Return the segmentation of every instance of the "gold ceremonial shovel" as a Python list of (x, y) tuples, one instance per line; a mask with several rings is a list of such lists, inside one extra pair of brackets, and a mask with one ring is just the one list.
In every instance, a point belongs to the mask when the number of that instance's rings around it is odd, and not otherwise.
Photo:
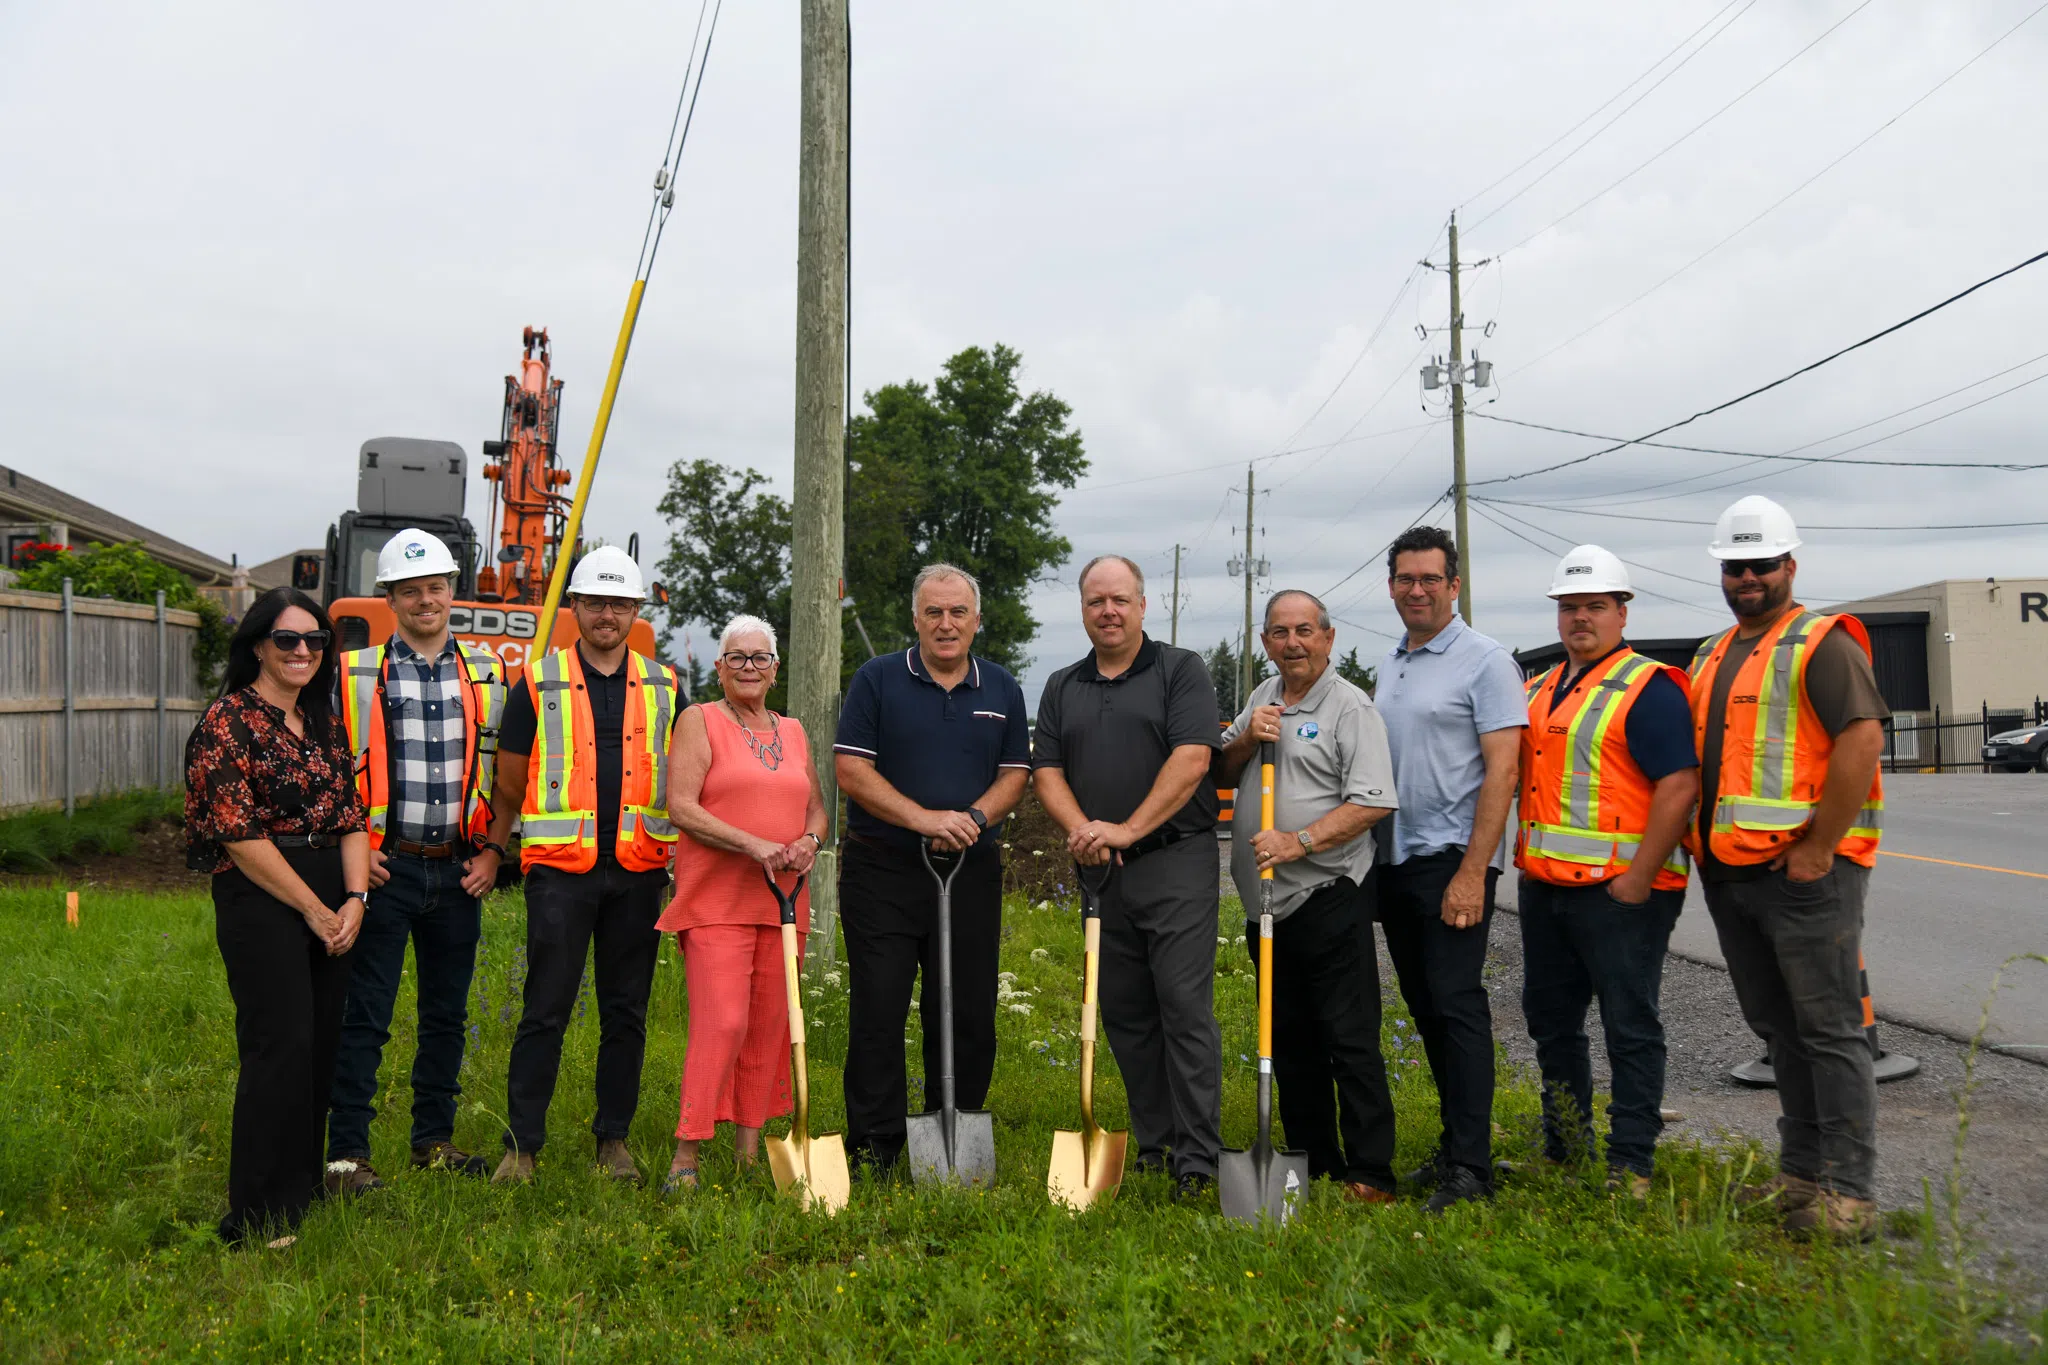
[(1053, 1136), (1048, 1178), (1048, 1194), (1054, 1201), (1079, 1212), (1096, 1200), (1114, 1193), (1120, 1184), (1128, 1142), (1128, 1132), (1099, 1129), (1094, 1119), (1092, 1097), (1098, 1005), (1097, 996), (1100, 947), (1100, 896), (1114, 870), (1114, 862), (1104, 868), (1100, 883), (1092, 885), (1087, 871), (1076, 867), (1082, 898), (1084, 933), (1084, 971), (1080, 1045), (1080, 1102), (1082, 1130), (1057, 1130)]
[(796, 898), (806, 880), (802, 875), (787, 895), (765, 871), (763, 875), (780, 903), (782, 935), (794, 1079), (794, 1110), (790, 1132), (787, 1138), (765, 1137), (767, 1159), (778, 1189), (786, 1192), (797, 1186), (806, 1207), (835, 1214), (849, 1202), (850, 1174), (842, 1134), (810, 1136), (809, 1129), (806, 1045), (797, 949)]

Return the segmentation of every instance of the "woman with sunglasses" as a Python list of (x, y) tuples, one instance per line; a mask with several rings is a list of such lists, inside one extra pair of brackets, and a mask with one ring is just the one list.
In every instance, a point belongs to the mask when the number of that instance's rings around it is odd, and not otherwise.
[(205, 710), (186, 747), (188, 865), (211, 874), (217, 938), (235, 1006), (239, 1068), (229, 1156), (229, 1210), (218, 1231), (230, 1245), (263, 1233), (275, 1249), (292, 1244), (294, 1229), (322, 1187), (325, 1120), (353, 945), (362, 921), (368, 876), (366, 814), (356, 793), (348, 744), (330, 703), (336, 674), (332, 624), (318, 604), (300, 592), (280, 587), (256, 599), (231, 639), (222, 694)]
[[(735, 1159), (746, 1169), (758, 1160), (761, 1126), (791, 1109), (788, 1020), (778, 900), (763, 883), (764, 872), (787, 889), (810, 870), (828, 828), (822, 794), (802, 725), (768, 710), (767, 696), (777, 676), (776, 638), (769, 623), (743, 614), (723, 631), (715, 671), (723, 696), (717, 703), (691, 707), (676, 723), (670, 751), (667, 811), (684, 836), (678, 842), (675, 895), (656, 928), (676, 934), (687, 972), (689, 1015), (676, 1150), (663, 1194), (697, 1188), (699, 1147), (721, 1121), (735, 1124)], [(797, 891), (798, 935), (808, 930), (808, 887)]]

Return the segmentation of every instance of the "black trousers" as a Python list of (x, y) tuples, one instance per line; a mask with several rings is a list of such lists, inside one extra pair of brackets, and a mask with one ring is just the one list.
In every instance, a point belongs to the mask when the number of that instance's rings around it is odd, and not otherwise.
[[(1311, 1176), (1363, 1182), (1392, 1193), (1395, 1122), (1380, 1039), (1381, 988), (1371, 935), (1373, 876), (1363, 888), (1345, 877), (1317, 890), (1274, 926), (1273, 1063), (1280, 1115), (1290, 1145), (1307, 1152)], [(1247, 920), (1246, 945), (1256, 969), (1259, 947), (1257, 919)]]
[(661, 941), (655, 926), (668, 895), (668, 871), (625, 870), (609, 854), (600, 854), (594, 869), (577, 875), (540, 865), (526, 877), (527, 960), (521, 1020), (510, 1052), (505, 1147), (527, 1153), (539, 1152), (546, 1139), (546, 1117), (557, 1082), (563, 1041), (593, 942), (595, 993), (600, 1016), (592, 1132), (599, 1141), (626, 1138), (637, 1108), (645, 1050), (647, 1009)]
[[(843, 1080), (849, 1145), (861, 1157), (887, 1170), (904, 1148), (908, 1107), (904, 1036), (912, 990), (920, 973), (925, 1088), (923, 1109), (937, 1110), (942, 1067), (937, 925), (937, 885), (917, 852), (850, 838), (843, 845), (840, 874), (840, 914), (849, 971), (849, 1045)], [(980, 1109), (985, 1103), (996, 1057), (996, 978), (1001, 930), (1001, 861), (997, 848), (985, 845), (971, 849), (951, 888), (951, 925), (956, 1104), (961, 1109)]]
[[(231, 1243), (262, 1230), (294, 1228), (322, 1187), (325, 1126), (352, 953), (333, 958), (296, 909), (272, 897), (237, 869), (212, 877), (217, 939), (235, 1007), (238, 1068), (229, 1157), (229, 1212), (218, 1226), (221, 1237)], [(281, 849), (288, 863), (326, 905), (338, 905), (344, 892), (340, 849)]]
[(1491, 1185), (1491, 1104), (1495, 1082), (1495, 1052), (1490, 1005), (1482, 979), (1499, 870), (1489, 868), (1485, 876), (1484, 909), (1479, 924), (1459, 930), (1445, 924), (1441, 916), (1443, 894), (1464, 860), (1463, 850), (1452, 849), (1379, 868), (1378, 913), (1400, 988), (1421, 1039), (1438, 1093), (1442, 1131), (1438, 1161), (1468, 1167), (1485, 1183)]

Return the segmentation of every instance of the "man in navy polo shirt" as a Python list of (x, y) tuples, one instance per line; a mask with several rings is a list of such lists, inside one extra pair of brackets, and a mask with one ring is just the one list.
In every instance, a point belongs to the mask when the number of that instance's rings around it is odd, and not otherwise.
[(912, 611), (919, 644), (869, 661), (856, 673), (843, 704), (834, 748), (837, 781), (849, 799), (848, 831), (840, 860), (840, 912), (850, 975), (849, 1044), (844, 1079), (848, 1142), (857, 1160), (882, 1174), (894, 1164), (906, 1141), (907, 1087), (903, 1040), (912, 989), (921, 970), (925, 1073), (934, 1085), (941, 1069), (936, 921), (937, 887), (918, 850), (921, 841), (967, 858), (952, 886), (952, 934), (956, 1095), (960, 1109), (977, 1109), (985, 1103), (996, 1054), (995, 1016), (1001, 913), (999, 825), (1022, 796), (1031, 764), (1024, 697), (1009, 672), (969, 652), (980, 623), (979, 584), (966, 571), (942, 562), (922, 569), (912, 584)]

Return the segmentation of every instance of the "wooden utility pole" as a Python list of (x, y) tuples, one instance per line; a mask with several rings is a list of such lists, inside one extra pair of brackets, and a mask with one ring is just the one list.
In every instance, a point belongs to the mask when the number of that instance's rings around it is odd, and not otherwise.
[(1249, 695), (1253, 676), (1251, 659), (1254, 588), (1256, 573), (1256, 561), (1254, 555), (1254, 466), (1248, 464), (1246, 493), (1247, 497), (1244, 562), (1245, 596), (1244, 627), (1239, 662), (1238, 702), (1241, 708)]
[[(831, 742), (836, 729), (841, 667), (845, 431), (850, 57), (847, 0), (802, 0), (797, 331), (796, 339), (791, 630), (788, 645), (788, 695), (791, 714), (804, 726), (829, 811), (837, 806)], [(821, 856), (810, 882), (827, 961), (833, 954), (836, 884), (834, 858)]]
[(1464, 361), (1462, 349), (1462, 316), (1458, 246), (1458, 230), (1453, 210), (1449, 223), (1449, 309), (1451, 410), (1454, 466), (1455, 534), (1460, 561), (1459, 612), (1469, 626), (1472, 620), (1471, 596), (1473, 559), (1469, 537), (1464, 412)]
[(1170, 644), (1178, 645), (1178, 620), (1180, 612), (1180, 587), (1182, 547), (1176, 543), (1174, 547), (1173, 582), (1170, 615)]

